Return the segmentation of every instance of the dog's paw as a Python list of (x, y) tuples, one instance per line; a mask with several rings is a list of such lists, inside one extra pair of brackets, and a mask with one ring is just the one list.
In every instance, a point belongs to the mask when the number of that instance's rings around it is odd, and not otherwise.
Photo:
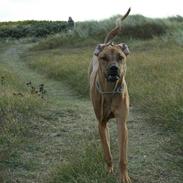
[(109, 174), (113, 174), (113, 166), (108, 166), (107, 169), (107, 173)]
[(120, 178), (120, 183), (132, 183), (130, 179), (130, 178), (126, 172), (125, 174), (121, 175)]

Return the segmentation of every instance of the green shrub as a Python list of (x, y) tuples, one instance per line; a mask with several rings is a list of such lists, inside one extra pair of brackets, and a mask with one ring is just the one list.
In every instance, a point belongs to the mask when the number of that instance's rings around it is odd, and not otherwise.
[(64, 32), (68, 30), (68, 27), (67, 22), (61, 21), (54, 21), (56, 22), (50, 21), (24, 21), (22, 22), (1, 22), (0, 25), (0, 38), (15, 38), (17, 39), (27, 37), (45, 37), (50, 34), (54, 34), (60, 32)]

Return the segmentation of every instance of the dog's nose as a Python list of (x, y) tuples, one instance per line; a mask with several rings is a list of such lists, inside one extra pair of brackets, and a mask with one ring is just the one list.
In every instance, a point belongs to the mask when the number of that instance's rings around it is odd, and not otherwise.
[(118, 67), (116, 65), (112, 65), (109, 69), (111, 70), (109, 71), (117, 72), (118, 71)]
[(113, 64), (109, 66), (108, 74), (113, 75), (117, 75), (118, 73), (118, 67), (114, 64)]

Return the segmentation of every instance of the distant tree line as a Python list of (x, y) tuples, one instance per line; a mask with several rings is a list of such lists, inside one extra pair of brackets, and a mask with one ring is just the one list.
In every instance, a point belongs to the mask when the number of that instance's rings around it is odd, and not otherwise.
[(20, 21), (18, 22), (0, 22), (0, 38), (10, 38), (8, 37), (14, 38), (31, 37), (44, 37), (50, 34), (53, 34), (61, 32), (65, 32), (71, 29), (71, 25), (66, 21)]

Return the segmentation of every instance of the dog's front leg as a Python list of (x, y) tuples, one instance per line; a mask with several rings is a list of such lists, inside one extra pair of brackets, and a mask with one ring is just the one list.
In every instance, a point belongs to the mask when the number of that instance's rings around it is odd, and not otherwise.
[(109, 173), (113, 173), (112, 157), (110, 149), (110, 137), (107, 124), (105, 121), (105, 123), (103, 122), (99, 122), (98, 128), (99, 126), (99, 132), (100, 136), (103, 149), (104, 152), (104, 156), (107, 164), (108, 172)]
[(123, 183), (131, 183), (131, 181), (128, 175), (128, 169), (127, 165), (128, 163), (127, 156), (128, 138), (127, 120), (129, 112), (129, 101), (128, 94), (126, 94), (123, 99), (119, 106), (116, 107), (115, 113), (115, 117), (117, 121), (118, 136), (119, 146), (119, 161), (120, 177), (120, 181)]
[(119, 119), (117, 120), (118, 126), (118, 133), (119, 143), (120, 159), (119, 163), (120, 173), (120, 181), (123, 183), (131, 183), (130, 179), (128, 175), (127, 164), (127, 153), (128, 137), (128, 131), (126, 123), (126, 121)]

